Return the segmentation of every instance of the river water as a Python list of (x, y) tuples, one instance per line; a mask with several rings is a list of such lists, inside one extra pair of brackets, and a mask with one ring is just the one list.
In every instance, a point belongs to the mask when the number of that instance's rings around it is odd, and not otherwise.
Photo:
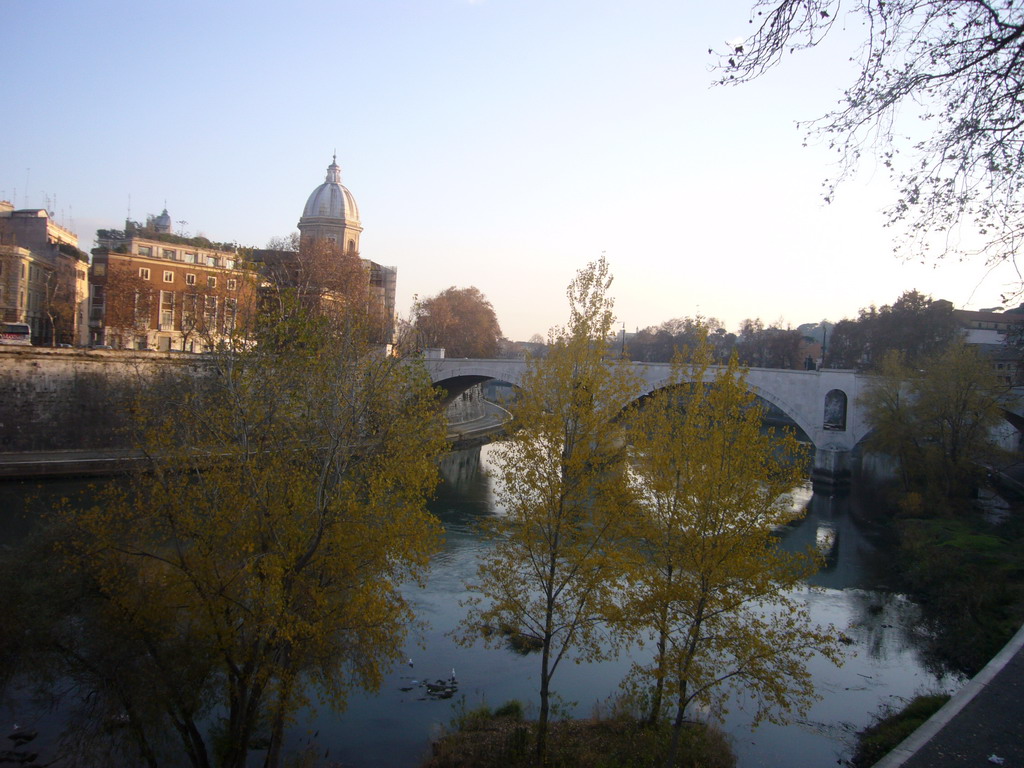
[[(474, 532), (474, 522), (497, 511), (491, 479), (487, 475), (492, 446), (449, 454), (442, 467), (444, 479), (431, 506), (444, 525), (446, 536), (443, 550), (435, 556), (426, 588), (408, 590), (422, 625), (401, 648), (401, 657), (413, 663), (400, 663), (385, 679), (379, 693), (352, 695), (344, 712), (310, 708), (298, 713), (288, 736), (290, 749), (318, 750), (323, 764), (360, 768), (405, 768), (418, 765), (429, 752), (429, 743), (451, 722), (457, 707), (498, 706), (515, 697), (536, 711), (539, 659), (503, 649), (457, 646), (449, 635), (464, 614), (460, 604), (484, 546)], [(822, 697), (805, 719), (785, 726), (764, 725), (753, 731), (742, 700), (733, 701), (724, 725), (743, 768), (820, 768), (846, 757), (854, 735), (884, 706), (898, 705), (916, 693), (955, 690), (964, 681), (928, 670), (913, 642), (920, 625), (916, 605), (885, 587), (883, 569), (875, 566), (885, 555), (857, 519), (858, 495), (831, 497), (807, 493), (807, 517), (783, 533), (783, 545), (798, 550), (814, 544), (820, 531), (833, 530), (838, 544), (835, 555), (801, 593), (816, 622), (834, 625), (854, 641), (844, 648), (845, 664), (839, 668), (818, 657), (812, 666), (816, 689)], [(632, 660), (627, 656), (597, 665), (562, 665), (553, 682), (565, 711), (582, 717), (606, 710)], [(459, 692), (450, 700), (428, 699), (418, 682), (448, 678), (455, 670)], [(0, 508), (15, 509), (3, 496), (23, 498), (26, 492), (13, 484), (0, 489)], [(0, 717), (17, 718), (30, 716), (14, 701), (0, 708)], [(12, 526), (32, 524), (21, 516), (4, 516), (5, 540), (12, 540)], [(41, 732), (58, 728), (61, 718), (51, 713), (36, 720)], [(77, 484), (50, 485), (60, 493), (74, 490)]]
[[(446, 526), (445, 549), (435, 558), (426, 590), (408, 593), (427, 626), (402, 650), (414, 665), (403, 664), (387, 677), (379, 694), (352, 697), (346, 713), (314, 712), (291, 733), (296, 745), (318, 732), (317, 743), (346, 766), (392, 768), (417, 765), (428, 752), (428, 741), (450, 723), (455, 707), (499, 706), (513, 697), (536, 709), (539, 659), (505, 650), (458, 646), (447, 636), (464, 614), (459, 602), (466, 594), (463, 584), (472, 577), (484, 546), (473, 531), (474, 522), (497, 511), (491, 480), (487, 475), (491, 446), (453, 454), (444, 461), (444, 480), (431, 507)], [(876, 565), (882, 553), (856, 521), (850, 506), (858, 504), (857, 496), (831, 497), (816, 494), (809, 497), (807, 517), (784, 533), (784, 547), (802, 549), (815, 543), (819, 528), (831, 528), (838, 538), (837, 554), (802, 593), (816, 622), (835, 625), (854, 641), (844, 648), (845, 662), (841, 669), (820, 658), (813, 663), (815, 685), (822, 698), (804, 720), (783, 727), (766, 724), (753, 731), (742, 701), (734, 701), (725, 724), (742, 768), (816, 768), (834, 764), (846, 755), (853, 736), (884, 705), (898, 705), (916, 693), (957, 689), (964, 681), (927, 670), (913, 643), (919, 625), (917, 608), (911, 601), (886, 589)], [(563, 665), (557, 672), (553, 683), (567, 710), (580, 717), (604, 710), (629, 666), (629, 656), (597, 665)], [(450, 701), (425, 699), (421, 688), (403, 691), (412, 681), (447, 679), (455, 668), (460, 693)]]

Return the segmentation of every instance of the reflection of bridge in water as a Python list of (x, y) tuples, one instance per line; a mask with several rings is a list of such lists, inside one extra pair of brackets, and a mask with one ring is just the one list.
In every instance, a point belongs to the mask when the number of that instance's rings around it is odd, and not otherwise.
[[(746, 382), (752, 392), (780, 410), (801, 428), (814, 447), (812, 479), (820, 485), (842, 485), (850, 480), (851, 452), (870, 432), (859, 398), (873, 377), (849, 370), (832, 370), (812, 371), (752, 368), (747, 371)], [(525, 360), (493, 359), (427, 359), (426, 364), (435, 385), (445, 389), (451, 399), (473, 385), (490, 380), (504, 381), (518, 386), (527, 367)], [(634, 363), (633, 368), (644, 383), (643, 395), (667, 386), (671, 373), (671, 365), (667, 363)], [(709, 372), (712, 376), (717, 369), (713, 367)], [(1020, 428), (1019, 418), (1013, 424)]]

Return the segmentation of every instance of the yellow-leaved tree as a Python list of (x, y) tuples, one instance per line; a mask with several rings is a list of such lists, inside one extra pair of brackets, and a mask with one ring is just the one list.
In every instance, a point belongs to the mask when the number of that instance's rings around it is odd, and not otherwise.
[(502, 644), (502, 634), (512, 633), (537, 646), (540, 666), (539, 713), (536, 743), (536, 764), (544, 764), (554, 674), (565, 659), (593, 661), (607, 653), (607, 636), (603, 633), (604, 613), (613, 595), (626, 519), (623, 430), (617, 416), (640, 389), (628, 363), (610, 357), (614, 318), (607, 291), (611, 280), (604, 257), (579, 271), (567, 292), (570, 308), (569, 325), (551, 331), (546, 358), (531, 361), (521, 383), (520, 398), (512, 408), (514, 433), (496, 448), (498, 496), (502, 512), (487, 520), (483, 529), (494, 545), (483, 558), (475, 581), (466, 588), (479, 596), (470, 599), (461, 639), (467, 642), (481, 636), (493, 643)]
[(257, 741), (267, 749), (266, 766), (280, 765), (284, 727), (293, 711), (308, 701), (311, 684), (320, 698), (340, 709), (352, 688), (374, 688), (400, 651), (412, 613), (398, 585), (421, 578), (438, 542), (439, 524), (424, 507), (438, 480), (435, 460), (445, 445), (442, 417), (427, 374), (417, 365), (388, 356), (372, 343), (377, 326), (358, 302), (337, 305), (328, 313), (287, 289), (266, 305), (275, 311), (256, 325), (255, 338), (238, 338), (194, 374), (151, 385), (135, 404), (138, 435), (147, 466), (93, 507), (65, 512), (70, 532), (63, 556), (95, 593), (92, 616), (134, 650), (128, 665), (107, 673), (101, 695), (113, 696), (140, 763), (157, 764), (160, 726), (170, 726), (194, 767), (244, 768), (250, 746)]
[(674, 707), (672, 737), (664, 765), (675, 766), (682, 727), (693, 707), (721, 712), (728, 692), (737, 691), (756, 704), (755, 718), (775, 721), (788, 710), (804, 711), (814, 696), (806, 661), (815, 651), (837, 660), (835, 632), (812, 625), (805, 606), (793, 592), (818, 565), (815, 557), (780, 550), (773, 529), (795, 518), (787, 493), (806, 475), (801, 448), (791, 435), (777, 435), (762, 429), (762, 412), (748, 388), (734, 355), (727, 367), (711, 368), (711, 348), (704, 342), (687, 362), (677, 354), (667, 386), (641, 401), (631, 415), (631, 483), (640, 504), (631, 545), (631, 564), (625, 571), (619, 629), (637, 639), (653, 638), (656, 650), (650, 663), (635, 662), (626, 684), (649, 696), (651, 721), (661, 720), (664, 706)]

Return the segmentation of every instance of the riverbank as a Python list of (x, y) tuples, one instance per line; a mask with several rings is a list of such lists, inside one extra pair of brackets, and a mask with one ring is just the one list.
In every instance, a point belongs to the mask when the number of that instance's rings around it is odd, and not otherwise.
[[(874, 525), (896, 546), (890, 569), (896, 586), (914, 597), (922, 606), (922, 623), (919, 631), (929, 663), (962, 672), (971, 678), (945, 705), (876, 764), (876, 768), (964, 768), (981, 764), (1024, 765), (1024, 743), (1019, 732), (1024, 716), (1024, 509), (1016, 492), (1002, 500), (983, 487), (974, 499), (952, 499), (932, 509), (921, 503), (922, 495), (888, 484), (871, 489)], [(988, 480), (999, 487), (1017, 489), (1019, 478), (990, 469)], [(874, 728), (860, 734), (874, 739)], [(891, 707), (897, 718), (901, 708)]]
[[(624, 714), (612, 717), (563, 720), (552, 723), (548, 735), (548, 765), (578, 768), (598, 768), (660, 765), (664, 762), (672, 736), (672, 729), (666, 724), (651, 726)], [(533, 768), (536, 739), (536, 723), (522, 719), (522, 705), (516, 700), (493, 711), (484, 706), (458, 716), (454, 721), (455, 729), (432, 743), (432, 757), (421, 768)], [(695, 723), (686, 723), (681, 732), (678, 764), (708, 768), (735, 768), (736, 757), (725, 735), (716, 727)]]
[(1024, 766), (1024, 740), (1021, 736), (1021, 725), (1024, 721), (1024, 625), (1008, 644), (941, 709), (877, 764), (873, 768), (972, 768), (984, 764), (1012, 766)]

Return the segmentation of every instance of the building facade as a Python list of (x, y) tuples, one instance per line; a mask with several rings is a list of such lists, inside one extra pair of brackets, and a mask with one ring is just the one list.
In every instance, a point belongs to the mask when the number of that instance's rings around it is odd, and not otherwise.
[(1019, 385), (1024, 382), (1024, 363), (1022, 363), (1022, 342), (1024, 342), (1024, 314), (1019, 307), (1017, 310), (999, 311), (984, 310), (980, 311), (964, 310), (954, 310), (953, 315), (961, 326), (964, 341), (977, 347), (991, 363), (993, 370), (1000, 379), (1009, 385)]
[(177, 237), (170, 230), (170, 218), (166, 211), (143, 226), (127, 221), (125, 230), (98, 230), (90, 277), (89, 331), (91, 344), (119, 348), (195, 352), (213, 351), (226, 341), (230, 335), (247, 327), (254, 311), (258, 278), (247, 261), (240, 258), (234, 245), (213, 243), (203, 238)]
[(0, 200), (0, 317), (5, 322), (22, 322), (30, 324), (33, 343), (38, 345), (85, 344), (88, 340), (87, 308), (88, 286), (88, 256), (78, 248), (78, 238), (76, 234), (55, 223), (45, 209), (17, 209), (9, 202)]

